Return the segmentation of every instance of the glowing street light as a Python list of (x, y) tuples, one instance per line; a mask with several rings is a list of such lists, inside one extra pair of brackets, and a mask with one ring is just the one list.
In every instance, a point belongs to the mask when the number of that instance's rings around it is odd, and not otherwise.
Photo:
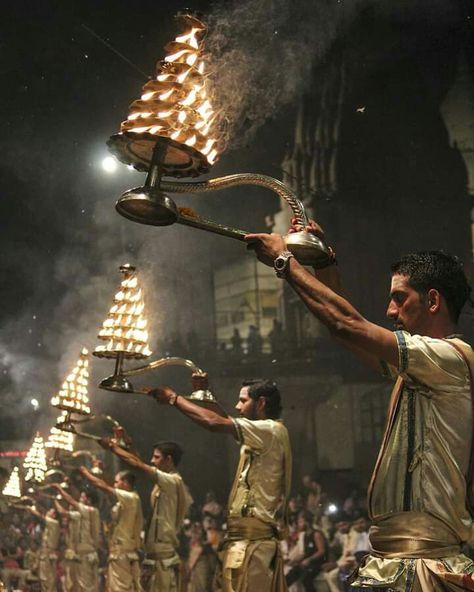
[(109, 157), (105, 157), (102, 161), (102, 167), (104, 171), (110, 174), (115, 173), (118, 167), (118, 163), (116, 159), (114, 157), (108, 156)]

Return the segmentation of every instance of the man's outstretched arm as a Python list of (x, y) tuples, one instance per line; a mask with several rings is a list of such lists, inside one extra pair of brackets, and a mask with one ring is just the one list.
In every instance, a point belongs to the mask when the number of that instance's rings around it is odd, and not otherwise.
[[(353, 307), (351, 303), (306, 270), (295, 258), (291, 258), (288, 262), (286, 279), (297, 293), (311, 312), (326, 326), (332, 335), (343, 345), (352, 350), (360, 350), (370, 355), (376, 360), (383, 360), (397, 368), (399, 355), (397, 340), (393, 332), (372, 323), (367, 320)], [(286, 250), (286, 246), (281, 236), (276, 234), (248, 234), (245, 239), (250, 241), (260, 261), (272, 267), (276, 257)]]
[(79, 468), (80, 473), (93, 485), (97, 488), (111, 495), (115, 495), (115, 491), (113, 487), (102, 479), (101, 479), (90, 472), (84, 465)]
[(54, 499), (54, 504), (57, 511), (59, 513), (64, 516), (69, 514), (68, 510), (65, 509), (60, 503), (57, 499)]
[(141, 471), (146, 473), (149, 477), (155, 477), (156, 473), (156, 469), (142, 460), (135, 451), (128, 450), (119, 445), (114, 438), (104, 437), (98, 442), (102, 447), (112, 452), (130, 466)]
[[(198, 424), (210, 431), (230, 434), (235, 437), (237, 436), (234, 423), (230, 417), (224, 413), (220, 414), (210, 409), (200, 406), (177, 394), (174, 390), (167, 386), (152, 389), (148, 389), (148, 394), (152, 396), (158, 403), (171, 405), (175, 407), (182, 413)], [(193, 382), (201, 380), (197, 387), (200, 388), (207, 388), (207, 375), (199, 376), (193, 375)]]
[(51, 486), (55, 488), (69, 505), (75, 508), (77, 508), (79, 504), (79, 502), (71, 495), (57, 483), (52, 483)]

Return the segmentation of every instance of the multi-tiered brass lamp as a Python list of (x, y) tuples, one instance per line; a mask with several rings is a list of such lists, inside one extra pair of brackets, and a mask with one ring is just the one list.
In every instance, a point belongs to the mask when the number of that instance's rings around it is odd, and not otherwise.
[(24, 478), (25, 481), (33, 484), (39, 484), (43, 482), (45, 478), (45, 475), (48, 470), (44, 440), (38, 431), (35, 436), (32, 444), (23, 462)]
[(2, 495), (11, 498), (21, 498), (21, 483), (19, 469), (18, 467), (14, 467), (11, 472), (7, 482), (4, 487), (2, 491)]
[(63, 410), (70, 414), (73, 413), (86, 416), (91, 414), (88, 395), (88, 381), (89, 373), (88, 369), (89, 361), (89, 356), (87, 348), (83, 348), (76, 364), (72, 370), (67, 376), (58, 394), (52, 397), (51, 402), (52, 406)]
[[(113, 304), (98, 336), (104, 343), (95, 348), (93, 355), (116, 360), (113, 374), (100, 382), (99, 387), (107, 390), (124, 393), (148, 394), (144, 391), (136, 390), (128, 378), (157, 368), (174, 365), (188, 367), (192, 372), (204, 375), (204, 371), (190, 360), (178, 357), (167, 357), (152, 361), (145, 365), (127, 369), (123, 367), (125, 360), (139, 359), (145, 359), (151, 356), (151, 352), (148, 342), (147, 322), (144, 313), (145, 307), (143, 293), (138, 281), (136, 267), (126, 264), (119, 267), (123, 277), (119, 291), (115, 295)], [(215, 398), (209, 390), (199, 390), (192, 393), (189, 398), (198, 402), (215, 402)]]
[(56, 424), (52, 426), (48, 439), (46, 442), (45, 447), (50, 450), (56, 455), (62, 452), (68, 453), (72, 453), (74, 449), (74, 434), (67, 430), (62, 429), (57, 426), (65, 425), (70, 419), (70, 412), (63, 410), (57, 419)]
[[(208, 70), (209, 57), (205, 51), (206, 23), (188, 11), (177, 14), (183, 32), (165, 47), (167, 54), (164, 60), (158, 63), (155, 77), (143, 86), (141, 98), (131, 103), (127, 120), (122, 122), (119, 133), (112, 136), (108, 142), (109, 149), (120, 161), (148, 174), (144, 186), (126, 191), (116, 203), (116, 209), (122, 216), (139, 223), (160, 226), (178, 223), (230, 237), (242, 241), (248, 232), (204, 219), (189, 208), (179, 208), (167, 193), (197, 193), (215, 191), (240, 185), (257, 185), (271, 190), (288, 203), (298, 224), (303, 228), (309, 223), (302, 203), (290, 188), (274, 178), (254, 173), (241, 173), (199, 182), (179, 182), (163, 181), (163, 177), (181, 178), (198, 176), (208, 172), (217, 159), (223, 146), (220, 120), (224, 119), (213, 109)], [(319, 238), (303, 230), (284, 236), (288, 248), (301, 263), (321, 267), (327, 265), (331, 258), (329, 249)]]
[(58, 418), (55, 426), (53, 426), (46, 447), (60, 451), (72, 453), (74, 449), (74, 436), (91, 440), (98, 441), (102, 438), (95, 434), (88, 433), (78, 429), (82, 424), (97, 421), (108, 421), (116, 428), (121, 426), (112, 416), (92, 414), (90, 406), (88, 391), (89, 365), (89, 351), (84, 347), (81, 352), (80, 357), (72, 371), (67, 376), (59, 392), (51, 398), (51, 405), (62, 410), (62, 414)]

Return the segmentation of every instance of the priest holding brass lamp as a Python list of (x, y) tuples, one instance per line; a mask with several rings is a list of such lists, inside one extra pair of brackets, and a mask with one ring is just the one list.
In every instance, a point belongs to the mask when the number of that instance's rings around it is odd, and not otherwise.
[(100, 443), (104, 448), (109, 450), (133, 468), (141, 472), (152, 481), (154, 486), (151, 495), (151, 516), (146, 527), (144, 545), (145, 556), (142, 566), (142, 584), (146, 592), (180, 592), (181, 560), (178, 553), (178, 535), (192, 499), (177, 469), (183, 452), (178, 443), (170, 441), (161, 441), (154, 445), (150, 463), (145, 463), (134, 451), (123, 448), (116, 438), (103, 438)]
[[(172, 406), (195, 422), (209, 430), (233, 436), (240, 445), (240, 459), (229, 498), (227, 519), (228, 529), (221, 569), (215, 577), (224, 592), (282, 592), (287, 590), (279, 541), (280, 536), (277, 513), (281, 511), (286, 529), (286, 507), (290, 489), (292, 458), (288, 432), (280, 419), (281, 407), (281, 397), (276, 384), (266, 380), (257, 379), (243, 382), (236, 407), (240, 417), (232, 418), (195, 404), (166, 386), (152, 389), (148, 391), (159, 403)], [(207, 388), (207, 375), (193, 375), (194, 388)]]

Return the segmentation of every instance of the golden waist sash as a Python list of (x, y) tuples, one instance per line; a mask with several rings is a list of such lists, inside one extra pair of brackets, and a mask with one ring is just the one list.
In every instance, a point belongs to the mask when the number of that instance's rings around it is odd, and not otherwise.
[(431, 515), (423, 512), (400, 512), (374, 520), (369, 532), (369, 537), (373, 550), (372, 555), (387, 558), (437, 558), (455, 555), (460, 553), (461, 541), (448, 525)]
[(228, 541), (245, 540), (254, 541), (274, 538), (278, 538), (278, 534), (275, 527), (256, 518), (248, 517), (243, 518), (228, 517), (228, 533), (226, 539)]
[[(235, 592), (241, 592), (249, 590), (248, 581), (248, 568), (252, 555), (252, 551), (248, 552), (249, 547), (255, 549), (259, 540), (278, 539), (278, 533), (275, 527), (260, 520), (252, 517), (240, 518), (229, 517), (227, 522), (228, 526), (228, 533), (226, 539), (227, 544), (235, 541), (242, 540), (247, 541), (247, 546), (245, 554), (245, 558), (240, 568), (244, 574), (239, 587)], [(273, 561), (273, 575), (270, 588), (270, 592), (288, 592), (288, 590), (283, 570), (283, 559), (279, 543), (276, 541), (275, 555)], [(256, 546), (251, 544), (256, 542)]]

